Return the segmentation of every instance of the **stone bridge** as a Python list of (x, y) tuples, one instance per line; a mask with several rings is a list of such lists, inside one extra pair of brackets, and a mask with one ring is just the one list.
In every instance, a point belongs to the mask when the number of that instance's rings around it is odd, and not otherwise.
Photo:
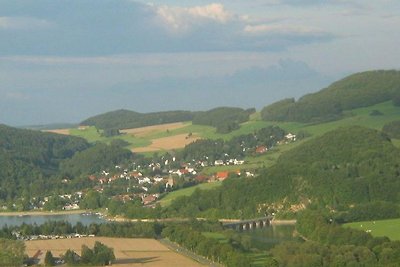
[(222, 221), (223, 225), (224, 228), (228, 228), (240, 231), (249, 230), (259, 228), (267, 227), (271, 225), (271, 222), (273, 218), (272, 216), (266, 216), (268, 217), (263, 217), (254, 219), (242, 220), (226, 220)]

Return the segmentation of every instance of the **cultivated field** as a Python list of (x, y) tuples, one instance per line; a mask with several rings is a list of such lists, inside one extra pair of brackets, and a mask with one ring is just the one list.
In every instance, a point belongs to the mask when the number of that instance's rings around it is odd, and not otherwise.
[(135, 148), (132, 149), (133, 152), (143, 152), (162, 151), (182, 148), (191, 143), (199, 139), (199, 137), (195, 135), (188, 137), (188, 134), (178, 134), (180, 135), (175, 135), (151, 140), (151, 144), (145, 147), (141, 147)]
[(44, 132), (48, 132), (53, 133), (65, 135), (70, 135), (70, 130), (68, 129), (55, 129), (53, 130), (43, 130)]
[(86, 245), (91, 248), (93, 248), (95, 241), (99, 241), (108, 246), (113, 248), (116, 260), (113, 266), (123, 267), (128, 266), (140, 266), (157, 267), (166, 266), (164, 267), (191, 266), (195, 267), (203, 265), (170, 250), (159, 242), (153, 239), (114, 238), (100, 237), (89, 237), (85, 238), (62, 239), (54, 240), (44, 240), (26, 241), (26, 252), (29, 256), (33, 256), (39, 249), (42, 253), (43, 260), (47, 250), (50, 250), (55, 257), (65, 253), (69, 248), (80, 254), (82, 245)]
[(131, 134), (132, 134), (138, 137), (145, 137), (155, 133), (156, 132), (163, 132), (168, 130), (169, 131), (181, 128), (187, 126), (187, 123), (179, 122), (175, 123), (172, 123), (157, 125), (150, 126), (137, 128), (121, 130), (122, 133)]

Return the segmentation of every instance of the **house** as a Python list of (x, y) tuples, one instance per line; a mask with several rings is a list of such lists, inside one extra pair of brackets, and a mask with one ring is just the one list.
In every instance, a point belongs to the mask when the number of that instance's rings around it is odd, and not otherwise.
[(262, 154), (267, 152), (268, 150), (269, 149), (265, 146), (257, 146), (255, 152), (258, 154)]
[(174, 181), (172, 177), (169, 177), (167, 183), (166, 184), (166, 188), (172, 188), (174, 185)]
[(219, 166), (224, 165), (224, 161), (222, 160), (215, 160), (214, 164), (215, 166)]
[(222, 172), (217, 172), (216, 177), (219, 181), (222, 181), (228, 178), (229, 174), (229, 172), (227, 171), (220, 171)]
[(296, 141), (296, 135), (289, 133), (286, 135), (285, 134), (285, 139), (289, 141)]
[(244, 160), (239, 160), (235, 159), (234, 161), (234, 165), (240, 165), (244, 164)]
[(158, 195), (152, 194), (154, 195), (149, 195), (142, 198), (142, 201), (144, 205), (146, 205), (156, 201), (158, 197), (156, 196)]
[(140, 179), (139, 177), (138, 182), (139, 184), (150, 183), (151, 183), (151, 182), (150, 178), (146, 177)]

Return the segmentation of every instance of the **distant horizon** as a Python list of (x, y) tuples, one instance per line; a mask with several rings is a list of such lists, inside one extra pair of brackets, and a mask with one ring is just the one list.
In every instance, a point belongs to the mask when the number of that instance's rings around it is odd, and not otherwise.
[(283, 98), (300, 96), (317, 91), (350, 74), (377, 69), (400, 69), (400, 56), (397, 45), (400, 41), (400, 16), (395, 11), (400, 9), (400, 2), (393, 0), (379, 2), (371, 0), (329, 1), (266, 0), (246, 1), (242, 0), (207, 2), (195, 0), (186, 3), (175, 0), (89, 0), (85, 1), (51, 0), (5, 0), (0, 3), (0, 101), (0, 122), (12, 126), (78, 122), (86, 118), (109, 111), (123, 108), (144, 113), (177, 109), (190, 110), (206, 110), (220, 106), (253, 107), (258, 109)]

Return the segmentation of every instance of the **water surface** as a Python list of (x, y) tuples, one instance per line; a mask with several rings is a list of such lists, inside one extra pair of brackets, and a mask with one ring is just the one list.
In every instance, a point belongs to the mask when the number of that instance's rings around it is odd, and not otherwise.
[(4, 216), (0, 216), (0, 227), (6, 226), (19, 226), (23, 224), (23, 223), (28, 224), (33, 224), (40, 225), (48, 221), (64, 221), (68, 222), (73, 225), (79, 222), (86, 226), (92, 223), (96, 223), (98, 224), (108, 222), (104, 219), (95, 214), (63, 214), (61, 215), (20, 215)]

